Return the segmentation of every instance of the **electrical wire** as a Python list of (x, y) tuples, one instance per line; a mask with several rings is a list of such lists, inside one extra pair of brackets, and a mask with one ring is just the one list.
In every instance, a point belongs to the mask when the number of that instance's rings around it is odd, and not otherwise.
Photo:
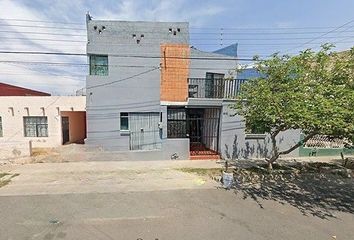
[(117, 80), (110, 82), (105, 83), (92, 86), (88, 87), (86, 87), (87, 91), (89, 89), (98, 88), (96, 87), (101, 87), (113, 84), (119, 82), (125, 81), (139, 76), (143, 75), (156, 70), (160, 68), (154, 68), (156, 69), (152, 69), (142, 72), (141, 72), (137, 74), (135, 74), (131, 76)]
[(297, 49), (306, 45), (313, 42), (314, 41), (323, 37), (340, 29), (352, 23), (353, 21), (354, 23), (354, 19), (352, 20), (351, 20), (343, 24), (336, 28), (324, 33), (325, 34), (321, 34), (321, 35), (314, 38), (294, 48), (289, 49), (284, 52), (287, 53), (293, 50)]
[[(53, 55), (66, 56), (70, 56), (87, 57), (88, 55), (84, 53), (56, 52), (52, 52), (32, 51), (0, 51), (0, 54), (13, 54), (34, 55)], [(231, 61), (229, 60), (242, 61), (255, 61), (252, 59), (243, 58), (225, 57), (191, 57), (169, 56), (164, 56), (163, 58), (171, 59), (198, 60), (224, 60)], [(136, 58), (159, 59), (162, 57), (160, 56), (138, 55), (127, 55), (113, 54), (109, 54), (109, 56), (111, 56), (123, 58)]]

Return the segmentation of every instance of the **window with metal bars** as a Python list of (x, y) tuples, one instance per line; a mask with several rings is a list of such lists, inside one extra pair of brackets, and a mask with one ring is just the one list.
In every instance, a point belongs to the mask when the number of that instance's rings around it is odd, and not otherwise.
[(185, 108), (168, 108), (167, 113), (167, 137), (170, 138), (186, 138), (187, 136), (187, 116)]
[(47, 117), (35, 116), (37, 117), (23, 117), (24, 125), (24, 136), (27, 137), (48, 137), (48, 126)]

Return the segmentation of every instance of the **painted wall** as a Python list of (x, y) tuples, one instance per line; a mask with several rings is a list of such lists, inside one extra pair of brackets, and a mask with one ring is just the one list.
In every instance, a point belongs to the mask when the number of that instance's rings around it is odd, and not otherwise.
[[(35, 97), (29, 96), (15, 96), (13, 97), (0, 97), (0, 115), (2, 119), (3, 137), (0, 137), (0, 145), (5, 147), (5, 143), (13, 142), (16, 143), (22, 142), (27, 145), (29, 141), (32, 141), (32, 147), (54, 147), (62, 144), (62, 139), (61, 124), (60, 111), (85, 111), (85, 97), (81, 96), (39, 96)], [(24, 126), (23, 117), (26, 116), (47, 116), (48, 122), (48, 137), (24, 137)]]
[[(245, 131), (246, 126), (244, 120), (241, 116), (237, 115), (235, 111), (229, 107), (234, 101), (225, 101), (223, 104), (223, 108), (221, 128), (221, 154), (224, 158), (231, 159), (265, 158), (271, 155), (271, 142), (269, 136), (266, 135), (265, 138), (250, 137)], [(300, 141), (300, 130), (289, 130), (280, 134), (277, 139), (280, 151), (288, 149), (299, 141)], [(289, 157), (292, 156), (299, 156), (299, 149), (297, 149), (285, 156)]]
[[(120, 131), (120, 112), (160, 112), (160, 66), (160, 44), (167, 43), (189, 44), (189, 36), (188, 23), (174, 22), (136, 22), (114, 21), (88, 21), (88, 36), (87, 53), (108, 55), (109, 72), (108, 76), (87, 76), (87, 144), (93, 146), (100, 146), (106, 149), (126, 151), (129, 150), (129, 134), (125, 131)], [(100, 34), (94, 28), (96, 25), (98, 29), (105, 25), (105, 30)], [(180, 32), (173, 33), (179, 27)], [(126, 57), (128, 56), (141, 56), (139, 57)], [(172, 34), (168, 29), (172, 28)], [(101, 84), (107, 84), (109, 85), (99, 86)], [(113, 85), (109, 83), (116, 81)], [(139, 44), (135, 41), (140, 40)]]

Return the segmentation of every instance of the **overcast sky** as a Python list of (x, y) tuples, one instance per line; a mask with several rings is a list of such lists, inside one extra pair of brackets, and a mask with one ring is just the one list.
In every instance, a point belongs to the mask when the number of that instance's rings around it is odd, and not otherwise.
[[(202, 50), (212, 51), (233, 43), (239, 43), (239, 57), (249, 57), (256, 54), (265, 56), (278, 51), (292, 54), (309, 47), (317, 49), (321, 43), (330, 42), (336, 43), (337, 50), (347, 49), (354, 45), (354, 21), (348, 24), (354, 17), (354, 0), (346, 0), (221, 0), (214, 1), (206, 0), (153, 0), (149, 1), (139, 0), (99, 0), (0, 0), (0, 35), (1, 43), (0, 51), (33, 51), (85, 53), (86, 32), (85, 27), (85, 14), (88, 10), (95, 19), (167, 21), (190, 21), (191, 44)], [(86, 63), (86, 57), (50, 56), (35, 56), (8, 54), (0, 54), (0, 82), (8, 83), (50, 92), (54, 94), (73, 94), (76, 90), (85, 86), (86, 66), (32, 64), (27, 62), (37, 62), (56, 63), (60, 62), (77, 63)], [(22, 19), (44, 22), (18, 21)], [(345, 24), (342, 28), (335, 29)]]

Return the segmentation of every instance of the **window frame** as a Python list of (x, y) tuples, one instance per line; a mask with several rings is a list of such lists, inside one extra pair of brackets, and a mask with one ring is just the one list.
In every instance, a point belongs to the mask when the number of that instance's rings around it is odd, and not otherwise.
[[(48, 117), (46, 116), (23, 116), (24, 138), (25, 137), (33, 137), (40, 138), (47, 137), (49, 136), (48, 129)], [(29, 128), (27, 127), (30, 126), (33, 128), (34, 128), (35, 136), (30, 135), (29, 136), (28, 131), (25, 130)], [(37, 120), (33, 122), (35, 123), (28, 123), (27, 124), (26, 119), (32, 119), (36, 119)], [(45, 134), (41, 134), (41, 130), (40, 127), (44, 127), (45, 131)], [(41, 120), (38, 121), (38, 119), (45, 119), (45, 123), (41, 123)]]
[[(120, 131), (126, 131), (124, 132), (130, 131), (129, 120), (129, 113), (127, 112), (120, 112)], [(124, 128), (123, 130), (122, 125), (122, 119), (125, 119), (127, 123), (127, 127), (126, 129)]]
[[(108, 55), (91, 54), (90, 56), (89, 54), (89, 75), (94, 76), (108, 76), (109, 74), (109, 64)], [(99, 58), (106, 58), (106, 60), (104, 64), (102, 64), (102, 66), (97, 64), (97, 59)]]
[(177, 138), (188, 138), (187, 135), (187, 112), (185, 108), (183, 107), (168, 107), (167, 110), (167, 138), (172, 138), (170, 139)]

